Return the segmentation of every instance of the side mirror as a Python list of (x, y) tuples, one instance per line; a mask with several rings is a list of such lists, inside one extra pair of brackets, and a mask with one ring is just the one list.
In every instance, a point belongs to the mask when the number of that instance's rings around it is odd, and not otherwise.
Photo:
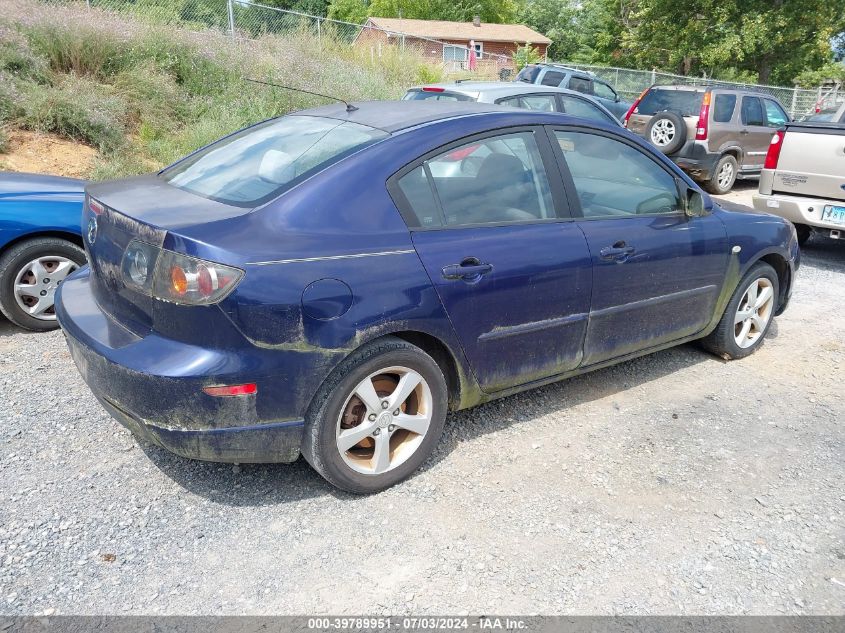
[(689, 187), (680, 177), (677, 181), (684, 212), (687, 217), (700, 217), (706, 215), (706, 213), (703, 194), (696, 189)]

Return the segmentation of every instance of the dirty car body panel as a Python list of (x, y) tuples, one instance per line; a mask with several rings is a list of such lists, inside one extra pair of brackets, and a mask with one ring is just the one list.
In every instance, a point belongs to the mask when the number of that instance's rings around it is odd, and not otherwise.
[[(374, 130), (370, 140), (293, 178), (257, 202), (238, 200), (190, 190), (231, 165), (243, 165), (228, 154), (260, 145), (260, 182), (241, 176), (255, 190), (290, 173), (290, 155), (265, 140), (277, 123), (260, 124), (209, 147), (156, 175), (88, 186), (82, 227), (97, 226), (84, 240), (92, 264), (67, 280), (60, 292), (56, 311), (79, 371), (107, 411), (135, 433), (178, 454), (197, 459), (238, 462), (287, 462), (299, 456), (304, 422), (315, 394), (342, 362), (364, 344), (392, 334), (420, 345), (436, 358), (448, 375), (450, 408), (459, 409), (703, 336), (714, 328), (743, 272), (762, 257), (776, 258), (784, 271), (781, 302), (784, 307), (799, 258), (793, 230), (778, 217), (723, 211), (704, 194), (706, 214), (688, 218), (675, 208), (660, 217), (650, 214), (653, 202), (646, 200), (643, 216), (605, 220), (584, 218), (587, 205), (568, 166), (570, 145), (556, 138), (556, 129), (606, 137), (644, 155), (679, 190), (698, 188), (670, 161), (621, 128), (564, 116), (468, 103), (419, 103), (363, 103), (354, 111), (333, 105), (282, 117), (280, 125), (355, 125)], [(141, 241), (150, 252), (172, 253), (242, 274), (229, 293), (208, 304), (194, 305), (137, 291), (127, 281), (127, 251)], [(444, 196), (419, 188), (438, 211), (425, 218), (402, 177), (435, 173), (483, 215), (486, 204), (478, 193), (511, 198), (496, 221), (452, 223)], [(645, 310), (654, 300), (666, 310), (693, 310), (683, 324), (669, 322), (644, 338), (635, 318), (617, 322), (611, 347), (601, 325), (613, 309), (633, 302)], [(510, 192), (507, 171), (484, 171), (481, 148), (513, 152), (490, 160), (502, 167), (532, 160), (533, 178), (526, 172)], [(602, 259), (602, 249), (629, 239), (641, 263)], [(540, 187), (543, 178), (543, 209), (532, 218), (516, 208), (523, 195)], [(230, 398), (210, 394), (217, 386), (254, 384), (253, 390)], [(192, 167), (214, 161), (194, 183)], [(440, 159), (467, 167), (437, 171)], [(188, 174), (176, 185), (174, 174)]]

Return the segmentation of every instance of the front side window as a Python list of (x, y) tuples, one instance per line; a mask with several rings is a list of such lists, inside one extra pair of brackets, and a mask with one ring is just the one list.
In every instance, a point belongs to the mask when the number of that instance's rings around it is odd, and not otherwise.
[(610, 100), (614, 102), (616, 98), (616, 94), (609, 85), (594, 80), (593, 87), (595, 95), (601, 98)]
[(605, 122), (616, 123), (614, 119), (610, 117), (600, 108), (584, 99), (567, 95), (560, 95), (563, 106), (564, 112), (577, 117)]
[(765, 125), (762, 106), (759, 98), (746, 96), (742, 98), (741, 115), (743, 125), (756, 126), (761, 126)]
[(734, 114), (737, 98), (735, 94), (717, 94), (714, 100), (713, 121), (723, 123), (730, 122), (732, 119)]
[(591, 80), (574, 76), (570, 78), (569, 83), (567, 87), (572, 90), (583, 93), (588, 94), (592, 93), (592, 84)]
[[(533, 221), (556, 218), (548, 179), (534, 134), (530, 132), (521, 132), (477, 140), (449, 150), (401, 177), (397, 183), (408, 202), (419, 225), (425, 227), (439, 225), (454, 226)], [(433, 195), (435, 191), (443, 213), (438, 219), (432, 211)]]
[(388, 136), (384, 131), (355, 123), (320, 117), (294, 115), (271, 120), (238, 132), (207, 147), (162, 172), (159, 176), (171, 185), (201, 196), (236, 206), (257, 206), (279, 195), (285, 190), (349, 154)]
[(680, 212), (681, 206), (677, 187), (674, 177), (638, 149), (614, 139), (594, 134), (581, 132), (557, 131), (556, 136), (573, 180), (585, 218), (617, 218), (641, 215), (670, 214)]
[(541, 85), (551, 86), (555, 87), (559, 86), (564, 79), (566, 74), (560, 72), (554, 71), (547, 71), (543, 76), (541, 81)]
[(789, 120), (789, 118), (783, 109), (775, 101), (768, 99), (763, 100), (765, 108), (768, 127), (777, 128), (783, 127)]

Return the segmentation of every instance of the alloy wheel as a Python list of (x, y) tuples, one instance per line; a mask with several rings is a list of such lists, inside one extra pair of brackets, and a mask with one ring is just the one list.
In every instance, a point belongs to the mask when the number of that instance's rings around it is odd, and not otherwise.
[(667, 119), (662, 119), (653, 126), (650, 133), (651, 141), (658, 146), (663, 147), (669, 144), (675, 138), (676, 130), (674, 123)]
[(732, 184), (734, 175), (734, 166), (730, 161), (726, 161), (720, 169), (717, 175), (717, 180), (718, 184), (721, 189), (727, 189)]
[(394, 469), (411, 457), (420, 446), (431, 424), (433, 412), (432, 394), (431, 389), (421, 374), (407, 367), (395, 366), (374, 372), (360, 382), (346, 400), (336, 424), (336, 445), (345, 463), (356, 472), (369, 475), (379, 475)]
[(741, 348), (746, 349), (754, 345), (763, 335), (769, 322), (772, 318), (775, 296), (772, 282), (768, 278), (762, 277), (751, 282), (740, 301), (734, 320), (734, 334), (737, 345)]
[(52, 321), (56, 319), (54, 301), (56, 291), (65, 278), (79, 267), (77, 263), (65, 257), (59, 256), (43, 256), (29, 262), (21, 268), (15, 278), (14, 289), (14, 296), (18, 305), (22, 310), (33, 318), (45, 321)]

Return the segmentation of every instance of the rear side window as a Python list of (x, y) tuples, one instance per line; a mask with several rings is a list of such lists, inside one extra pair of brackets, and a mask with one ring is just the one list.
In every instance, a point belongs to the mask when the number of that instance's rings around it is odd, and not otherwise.
[(446, 91), (429, 91), (416, 89), (410, 90), (403, 96), (403, 100), (426, 100), (449, 101), (453, 102), (458, 101), (475, 101), (475, 99), (469, 96), (464, 94)]
[(540, 71), (540, 67), (535, 65), (528, 65), (519, 72), (515, 80), (528, 83), (534, 83)]
[(733, 117), (736, 105), (737, 98), (735, 94), (717, 94), (714, 100), (713, 121), (723, 123), (730, 122)]
[(768, 99), (763, 100), (765, 106), (767, 125), (773, 128), (781, 128), (788, 122), (789, 118), (785, 112), (775, 101)]
[[(521, 132), (482, 139), (451, 149), (401, 177), (397, 183), (412, 209), (420, 226), (436, 226), (437, 222), (450, 226), (534, 221), (556, 217), (549, 182), (534, 135), (529, 132)], [(441, 205), (443, 216), (438, 218), (431, 210), (433, 202), (432, 186)]]
[(765, 125), (762, 106), (759, 98), (746, 96), (742, 98), (741, 115), (743, 125), (757, 126), (761, 126)]
[(548, 112), (552, 112), (556, 111), (555, 97), (552, 95), (525, 95), (520, 97), (519, 102), (521, 107), (530, 110)]
[(547, 71), (543, 76), (541, 83), (542, 85), (558, 87), (564, 79), (566, 74), (560, 72), (554, 71)]
[(567, 87), (572, 90), (583, 93), (588, 94), (592, 93), (592, 84), (591, 80), (573, 76), (570, 79)]
[(700, 91), (686, 90), (676, 90), (652, 89), (646, 93), (638, 105), (636, 113), (649, 116), (664, 111), (676, 112), (682, 116), (697, 116), (700, 111), (704, 93)]
[(251, 127), (224, 138), (165, 170), (160, 177), (171, 185), (206, 198), (237, 206), (257, 206), (275, 197), (287, 189), (353, 152), (389, 136), (387, 132), (359, 124), (321, 117), (296, 115), (278, 118)]
[(605, 122), (616, 123), (616, 121), (610, 117), (598, 107), (584, 99), (567, 95), (559, 95), (563, 105), (563, 111), (571, 115), (587, 119)]

